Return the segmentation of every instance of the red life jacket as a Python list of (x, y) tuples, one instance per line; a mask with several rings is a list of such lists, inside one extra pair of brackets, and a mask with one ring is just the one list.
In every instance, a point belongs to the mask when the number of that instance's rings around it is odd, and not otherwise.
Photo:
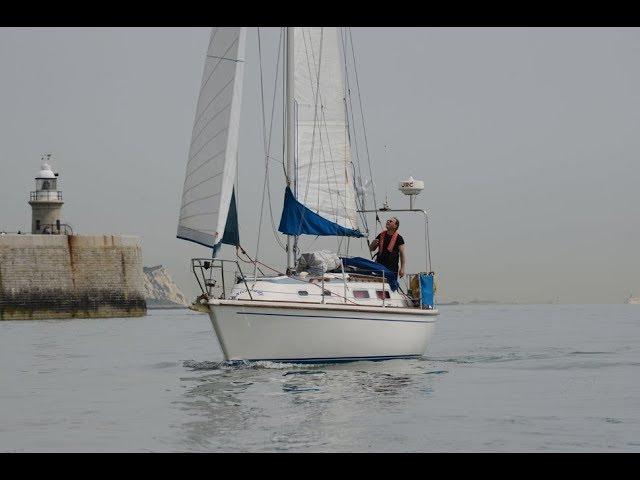
[[(397, 229), (392, 236), (390, 241), (387, 247), (387, 252), (392, 252), (396, 242), (398, 234), (398, 233)], [(386, 240), (387, 231), (383, 230), (379, 236), (380, 238), (379, 252), (382, 252), (384, 248), (385, 238)]]

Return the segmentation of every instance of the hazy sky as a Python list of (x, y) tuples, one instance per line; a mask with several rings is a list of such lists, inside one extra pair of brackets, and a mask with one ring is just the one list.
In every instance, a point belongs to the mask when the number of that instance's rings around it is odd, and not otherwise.
[[(397, 183), (410, 175), (425, 181), (426, 189), (415, 202), (429, 211), (433, 266), (438, 274), (440, 300), (493, 299), (503, 301), (586, 303), (621, 302), (632, 292), (640, 295), (640, 28), (353, 28), (353, 34), (377, 196), (388, 194), (392, 206), (403, 208), (409, 203), (397, 190)], [(11, 231), (30, 228), (30, 208), (27, 202), (43, 153), (51, 152), (64, 197), (63, 218), (79, 233), (121, 233), (141, 236), (145, 265), (165, 264), (187, 296), (197, 293), (188, 264), (192, 256), (208, 256), (211, 250), (175, 238), (180, 198), (209, 28), (1, 28), (0, 39), (0, 229)], [(253, 28), (248, 36), (240, 150), (240, 222), (242, 245), (254, 255), (264, 167), (258, 97), (257, 38)], [(401, 229), (409, 248), (409, 271), (423, 270), (422, 223), (401, 215)], [(262, 261), (282, 267), (285, 257), (277, 247), (266, 216), (260, 246)], [(282, 199), (283, 181), (274, 168), (272, 193), (277, 223)], [(270, 56), (276, 29), (264, 31), (265, 52)], [(224, 255), (230, 258), (233, 250), (225, 246)]]

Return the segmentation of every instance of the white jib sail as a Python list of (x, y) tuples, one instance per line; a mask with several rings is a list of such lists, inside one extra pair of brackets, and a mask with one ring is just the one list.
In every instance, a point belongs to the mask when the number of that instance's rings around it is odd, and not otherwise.
[(293, 173), (296, 199), (326, 219), (350, 229), (358, 229), (357, 212), (352, 174), (351, 154), (348, 137), (348, 128), (344, 100), (345, 96), (340, 43), (338, 28), (332, 27), (298, 27), (294, 29), (294, 116), (295, 140), (295, 168)]
[(213, 248), (222, 238), (227, 219), (236, 169), (246, 31), (246, 27), (214, 27), (211, 33), (197, 106), (183, 189), (177, 236)]

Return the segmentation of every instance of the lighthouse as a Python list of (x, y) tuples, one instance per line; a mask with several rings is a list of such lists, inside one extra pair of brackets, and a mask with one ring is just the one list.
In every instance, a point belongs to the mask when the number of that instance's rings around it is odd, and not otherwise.
[(51, 168), (51, 155), (43, 155), (41, 169), (35, 177), (36, 189), (30, 192), (29, 204), (32, 211), (31, 234), (0, 234), (0, 324), (4, 320), (35, 320), (39, 319), (133, 317), (146, 315), (146, 305), (141, 243), (140, 239), (134, 236), (105, 233), (94, 235), (75, 234), (69, 224), (62, 221), (61, 212), (63, 201), (58, 182), (58, 174)]
[(63, 203), (62, 196), (62, 192), (57, 189), (58, 173), (53, 172), (49, 163), (51, 154), (46, 154), (42, 160), (41, 169), (35, 178), (36, 184), (36, 190), (30, 192), (30, 198), (29, 203), (32, 209), (32, 223), (31, 234), (57, 234), (61, 233), (61, 210)]

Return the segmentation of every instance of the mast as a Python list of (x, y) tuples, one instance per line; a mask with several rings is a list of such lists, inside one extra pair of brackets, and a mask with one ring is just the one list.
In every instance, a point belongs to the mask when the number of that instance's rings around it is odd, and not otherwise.
[(358, 228), (358, 215), (354, 187), (349, 169), (351, 157), (346, 131), (347, 126), (344, 101), (338, 32), (336, 28), (312, 27), (286, 28), (286, 70), (283, 76), (286, 82), (283, 92), (283, 140), (287, 183), (283, 208), (278, 231), (287, 236), (287, 266), (290, 270), (294, 265), (298, 249), (297, 240), (300, 235), (363, 237)]
[[(294, 161), (294, 145), (295, 141), (294, 134), (294, 66), (294, 27), (286, 27), (286, 46), (285, 79), (286, 88), (285, 92), (286, 120), (284, 126), (285, 131), (286, 147), (288, 185), (295, 193), (295, 176), (293, 167)], [(294, 266), (295, 261), (294, 254), (292, 247), (292, 240), (291, 235), (287, 235), (287, 270)]]

